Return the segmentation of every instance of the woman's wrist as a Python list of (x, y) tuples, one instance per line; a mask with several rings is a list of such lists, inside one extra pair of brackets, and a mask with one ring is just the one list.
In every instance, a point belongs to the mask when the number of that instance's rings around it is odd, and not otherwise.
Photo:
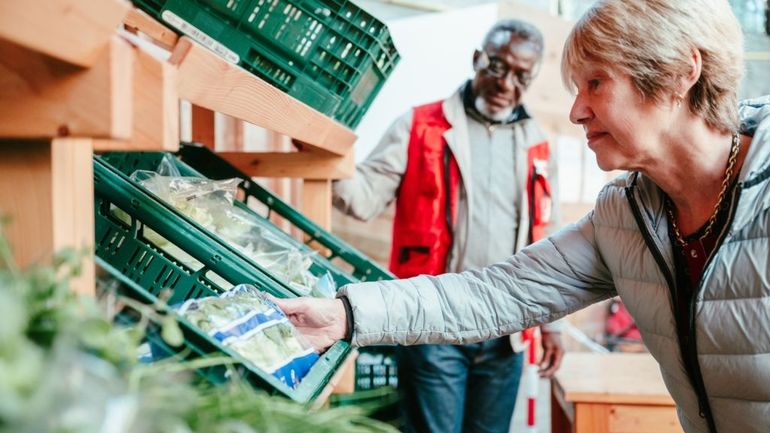
[(354, 324), (352, 307), (347, 297), (343, 295), (337, 298), (342, 302), (345, 316), (344, 321), (343, 340), (349, 343), (352, 341), (353, 328)]

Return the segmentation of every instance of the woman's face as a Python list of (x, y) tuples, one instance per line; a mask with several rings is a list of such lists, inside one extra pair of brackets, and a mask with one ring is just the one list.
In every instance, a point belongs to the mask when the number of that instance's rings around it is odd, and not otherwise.
[(607, 67), (590, 66), (574, 72), (574, 78), (577, 92), (570, 114), (570, 120), (574, 123), (583, 126), (588, 142), (588, 147), (595, 153), (599, 167), (604, 170), (643, 170), (655, 160), (661, 137), (670, 125), (670, 110), (644, 99), (634, 86), (629, 76)]

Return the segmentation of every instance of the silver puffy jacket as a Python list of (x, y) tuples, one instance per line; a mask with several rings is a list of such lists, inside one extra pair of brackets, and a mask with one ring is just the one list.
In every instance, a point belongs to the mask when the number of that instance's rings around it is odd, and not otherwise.
[[(686, 373), (678, 344), (669, 286), (674, 273), (671, 243), (660, 189), (647, 178), (637, 173), (629, 173), (608, 184), (599, 195), (594, 210), (576, 223), (514, 255), (506, 261), (478, 270), (435, 277), (422, 276), (400, 281), (364, 283), (345, 287), (339, 293), (348, 297), (354, 311), (354, 345), (391, 344), (464, 343), (493, 338), (557, 319), (600, 300), (619, 295), (636, 321), (647, 347), (660, 365), (664, 380), (676, 403), (681, 423), (687, 433), (708, 432), (710, 427), (700, 413), (697, 394)], [(719, 433), (770, 433), (770, 212), (770, 96), (741, 104), (742, 131), (754, 136), (731, 207), (731, 222), (725, 230), (722, 243), (707, 265), (695, 305), (695, 335), (702, 382)]]

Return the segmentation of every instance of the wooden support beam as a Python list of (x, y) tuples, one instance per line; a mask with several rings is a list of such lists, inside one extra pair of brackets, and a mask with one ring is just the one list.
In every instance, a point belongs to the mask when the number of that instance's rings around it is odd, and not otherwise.
[(191, 123), (192, 131), (192, 142), (201, 143), (210, 149), (215, 151), (215, 114), (212, 110), (193, 104), (192, 107)]
[(342, 366), (337, 374), (339, 375), (339, 379), (334, 388), (333, 393), (336, 394), (349, 394), (355, 392), (356, 360), (358, 356), (358, 352), (354, 350), (351, 354), (352, 361), (347, 362)]
[(122, 150), (127, 151), (177, 151), (179, 146), (179, 102), (177, 90), (177, 70), (167, 62), (158, 59), (146, 52), (134, 47), (136, 57), (133, 74), (133, 130), (130, 139), (125, 141), (111, 140), (94, 140), (94, 151)]
[(253, 177), (291, 177), (315, 180), (338, 179), (351, 177), (355, 171), (355, 165), (352, 152), (344, 156), (333, 156), (321, 155), (308, 152), (217, 152), (220, 156), (246, 174)]
[(132, 8), (125, 17), (123, 21), (125, 28), (133, 33), (140, 32), (144, 34), (148, 37), (157, 45), (171, 51), (178, 41), (178, 35), (173, 31), (143, 11), (136, 8)]
[[(328, 231), (331, 231), (332, 219), (331, 220), (332, 194), (331, 180), (313, 180), (303, 179), (301, 198), (302, 202), (301, 211), (309, 218), (321, 227)], [(329, 251), (318, 243), (311, 243), (310, 246), (319, 251), (320, 254), (325, 257), (329, 256)]]
[(132, 126), (132, 82), (134, 49), (124, 40), (115, 35), (101, 52), (93, 68), (85, 69), (68, 64), (0, 39), (0, 136), (11, 138), (33, 138), (67, 136), (126, 139), (130, 138)]
[(273, 131), (289, 136), (306, 144), (307, 150), (317, 152), (324, 152), (340, 156), (349, 153), (356, 138), (352, 131), (241, 68), (226, 61), (207, 49), (186, 37), (182, 37), (177, 44), (169, 62), (179, 66), (179, 87), (180, 97), (200, 106), (238, 118)]
[[(0, 141), (0, 212), (12, 218), (5, 230), (19, 265), (25, 267), (33, 263), (48, 262), (54, 253), (71, 246), (80, 250), (94, 247), (93, 167), (90, 139), (55, 139), (51, 141)], [(73, 288), (79, 292), (94, 293), (94, 272), (93, 253), (88, 253), (84, 259), (81, 277), (73, 282)]]
[(219, 150), (231, 152), (241, 152), (244, 148), (244, 123), (239, 119), (229, 116), (220, 114), (219, 119), (220, 119), (221, 135), (220, 133), (221, 142), (218, 143), (217, 149)]
[(130, 4), (123, 0), (7, 0), (0, 2), (0, 37), (24, 47), (43, 53), (66, 62), (84, 67), (96, 65), (100, 53), (130, 9)]
[(331, 180), (313, 180), (303, 179), (302, 200), (302, 212), (317, 224), (327, 230), (331, 230), (331, 205), (332, 201)]

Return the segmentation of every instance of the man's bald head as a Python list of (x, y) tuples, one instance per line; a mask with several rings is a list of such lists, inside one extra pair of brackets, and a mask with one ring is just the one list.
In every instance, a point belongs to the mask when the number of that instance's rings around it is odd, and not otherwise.
[(513, 40), (517, 40), (521, 42), (527, 42), (532, 44), (536, 52), (542, 57), (544, 49), (544, 45), (542, 33), (533, 25), (527, 22), (515, 19), (506, 19), (498, 22), (488, 31), (484, 38), (483, 42), (482, 49), (495, 49), (505, 44), (509, 44)]

